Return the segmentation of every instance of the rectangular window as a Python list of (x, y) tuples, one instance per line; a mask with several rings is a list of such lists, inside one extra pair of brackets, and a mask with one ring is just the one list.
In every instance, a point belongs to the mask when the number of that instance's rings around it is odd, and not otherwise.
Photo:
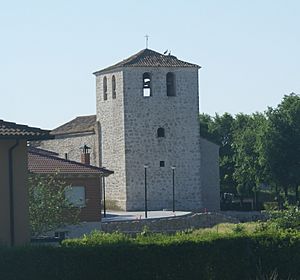
[(160, 167), (164, 167), (165, 166), (165, 162), (164, 161), (160, 161)]
[(146, 72), (146, 73), (143, 74), (143, 96), (146, 97), (150, 97), (151, 95), (151, 74)]
[(65, 198), (73, 205), (77, 207), (85, 207), (86, 205), (85, 191), (85, 187), (83, 186), (71, 186), (65, 190)]
[(151, 89), (149, 88), (144, 88), (143, 91), (143, 96), (146, 97), (150, 97), (151, 95)]

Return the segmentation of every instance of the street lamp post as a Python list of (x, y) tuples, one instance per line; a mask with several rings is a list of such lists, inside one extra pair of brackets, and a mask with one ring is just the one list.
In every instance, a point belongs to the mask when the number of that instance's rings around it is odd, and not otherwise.
[(148, 210), (147, 205), (147, 171), (148, 165), (144, 165), (144, 177), (145, 181), (144, 184), (145, 182), (144, 186), (145, 196), (144, 195), (145, 203), (145, 218), (147, 218), (147, 214)]
[(106, 217), (106, 197), (105, 182), (105, 177), (103, 177), (103, 205), (104, 217)]
[(175, 171), (176, 167), (175, 166), (171, 166), (172, 172), (172, 211), (175, 212)]

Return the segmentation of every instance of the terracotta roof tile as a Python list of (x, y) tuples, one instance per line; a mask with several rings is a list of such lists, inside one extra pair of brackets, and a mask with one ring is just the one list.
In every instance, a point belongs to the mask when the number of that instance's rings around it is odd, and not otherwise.
[(87, 165), (77, 162), (60, 158), (49, 154), (46, 154), (44, 150), (40, 151), (36, 147), (33, 152), (33, 148), (28, 150), (28, 167), (29, 171), (33, 173), (44, 174), (49, 174), (58, 172), (62, 174), (104, 174), (106, 175), (114, 173), (107, 169), (89, 165)]
[(96, 116), (97, 115), (90, 115), (88, 116), (80, 116), (62, 125), (51, 131), (51, 135), (58, 135), (76, 133), (91, 132), (95, 132)]
[(128, 58), (118, 63), (106, 68), (99, 71), (94, 72), (95, 75), (112, 70), (117, 68), (126, 67), (194, 67), (201, 68), (198, 65), (179, 60), (175, 56), (171, 55), (165, 55), (149, 49), (144, 49), (139, 52)]
[(0, 139), (19, 139), (32, 140), (49, 139), (54, 138), (49, 134), (50, 130), (43, 130), (39, 128), (31, 127), (24, 125), (18, 124), (11, 122), (0, 120)]

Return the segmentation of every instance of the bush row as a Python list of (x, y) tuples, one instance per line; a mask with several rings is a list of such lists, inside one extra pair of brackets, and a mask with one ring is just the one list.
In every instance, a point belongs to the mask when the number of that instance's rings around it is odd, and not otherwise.
[(300, 236), (299, 232), (279, 230), (253, 234), (249, 235), (245, 233), (224, 235), (208, 234), (182, 233), (170, 236), (145, 233), (134, 238), (119, 234), (97, 234), (81, 239), (65, 241), (61, 247), (39, 247), (31, 246), (11, 249), (7, 248), (0, 248), (0, 279), (55, 280), (62, 279), (66, 280), (85, 279), (118, 279), (123, 280), (160, 279), (164, 280), (191, 279), (260, 279), (256, 277), (271, 275), (276, 269), (280, 279), (299, 279), (300, 271)]

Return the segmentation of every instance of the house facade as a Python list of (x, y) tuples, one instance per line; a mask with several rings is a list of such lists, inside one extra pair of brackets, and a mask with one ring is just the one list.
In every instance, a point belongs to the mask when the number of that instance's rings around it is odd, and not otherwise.
[(59, 178), (65, 182), (68, 187), (65, 192), (66, 199), (76, 207), (80, 207), (79, 222), (97, 222), (101, 220), (101, 188), (103, 180), (110, 175), (114, 173), (113, 172), (104, 168), (96, 167), (88, 164), (65, 159), (59, 158), (57, 153), (50, 152), (45, 150), (29, 147), (28, 152), (28, 169), (30, 173), (41, 175), (52, 175), (56, 174)]
[(28, 243), (30, 239), (28, 205), (28, 199), (27, 178), (28, 174), (27, 157), (27, 140), (38, 140), (51, 138), (48, 131), (39, 129), (1, 120), (0, 121), (0, 206), (0, 244), (13, 246), (18, 245), (22, 245)]

